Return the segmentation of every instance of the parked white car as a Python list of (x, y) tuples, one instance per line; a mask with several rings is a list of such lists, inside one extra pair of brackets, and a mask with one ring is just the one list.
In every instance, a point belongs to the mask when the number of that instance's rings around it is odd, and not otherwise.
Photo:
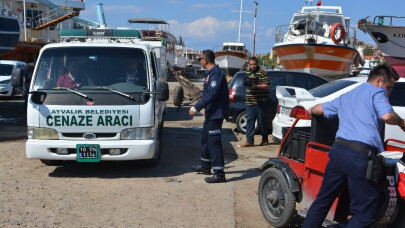
[[(272, 123), (273, 129), (273, 137), (277, 140), (281, 140), (286, 132), (296, 119), (289, 116), (292, 112), (301, 115), (309, 115), (307, 111), (309, 108), (319, 103), (327, 102), (353, 89), (363, 83), (367, 81), (367, 77), (352, 77), (333, 81), (329, 83), (320, 86), (308, 91), (304, 89), (295, 87), (278, 86), (276, 89), (276, 93), (279, 103), (277, 110), (277, 113)], [(391, 92), (389, 99), (394, 110), (403, 118), (405, 118), (405, 78), (400, 78), (395, 84)], [(385, 139), (395, 139), (405, 141), (405, 133), (397, 126), (390, 125), (386, 124), (385, 129)], [(307, 128), (311, 126), (311, 120), (300, 120), (296, 126), (296, 128)]]
[(25, 62), (8, 60), (0, 60), (0, 96), (5, 97), (11, 97), (16, 94), (15, 90), (11, 84), (11, 73), (13, 69), (17, 67), (22, 69), (23, 71), (27, 64)]

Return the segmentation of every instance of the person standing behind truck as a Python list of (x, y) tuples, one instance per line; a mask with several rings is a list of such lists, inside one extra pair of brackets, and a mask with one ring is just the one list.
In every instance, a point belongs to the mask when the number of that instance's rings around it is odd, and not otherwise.
[(261, 69), (258, 65), (258, 61), (256, 57), (250, 57), (248, 62), (249, 64), (249, 69), (246, 73), (247, 76), (245, 84), (246, 90), (246, 112), (247, 116), (246, 131), (246, 142), (240, 146), (243, 147), (254, 147), (255, 123), (257, 118), (258, 124), (261, 132), (262, 140), (259, 145), (262, 146), (269, 144), (268, 138), (268, 134), (267, 119), (266, 115), (267, 111), (268, 103), (270, 99), (270, 82), (269, 77), (265, 71)]
[(207, 70), (207, 76), (204, 83), (204, 86), (201, 100), (196, 103), (189, 111), (190, 116), (194, 116), (198, 112), (205, 108), (204, 114), (205, 118), (203, 129), (201, 144), (202, 144), (201, 159), (201, 165), (197, 165), (193, 166), (193, 170), (199, 173), (210, 175), (212, 167), (215, 176), (205, 178), (206, 183), (217, 183), (226, 182), (224, 167), (224, 159), (221, 136), (222, 132), (222, 126), (224, 118), (227, 118), (229, 105), (229, 96), (227, 82), (224, 74), (216, 64), (215, 66), (215, 55), (213, 51), (209, 50), (204, 50), (201, 54), (199, 60), (203, 68)]
[(317, 196), (308, 211), (303, 226), (305, 228), (314, 228), (321, 227), (326, 216), (335, 199), (347, 182), (350, 196), (350, 209), (351, 217), (346, 227), (369, 227), (374, 223), (379, 205), (379, 199), (381, 195), (379, 184), (373, 180), (381, 178), (374, 178), (367, 180), (367, 170), (369, 161), (376, 162), (377, 154), (384, 150), (380, 132), (384, 123), (392, 125), (399, 125), (405, 132), (405, 120), (398, 116), (394, 111), (388, 100), (388, 96), (394, 84), (400, 78), (394, 69), (384, 63), (372, 69), (369, 75), (367, 82), (331, 101), (309, 108), (309, 114), (324, 115), (328, 118), (339, 116), (339, 127), (336, 135), (336, 139), (328, 155), (329, 159), (325, 171), (321, 187)]

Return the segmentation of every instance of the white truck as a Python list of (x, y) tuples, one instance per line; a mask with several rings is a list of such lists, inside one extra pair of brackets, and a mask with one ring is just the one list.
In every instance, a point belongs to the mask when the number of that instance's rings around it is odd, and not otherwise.
[[(160, 159), (163, 125), (163, 116), (169, 94), (165, 64), (159, 63), (156, 54), (165, 52), (165, 46), (153, 47), (143, 40), (140, 31), (132, 29), (71, 29), (60, 31), (61, 42), (47, 45), (42, 48), (34, 70), (29, 91), (27, 113), (28, 137), (26, 144), (26, 154), (28, 159), (39, 159), (47, 165), (59, 165), (65, 160), (74, 160), (78, 162), (121, 161), (126, 160), (145, 160), (146, 165), (156, 165)], [(22, 86), (22, 76), (20, 70), (13, 70), (12, 82), (14, 86)], [(134, 66), (136, 71), (129, 72)]]

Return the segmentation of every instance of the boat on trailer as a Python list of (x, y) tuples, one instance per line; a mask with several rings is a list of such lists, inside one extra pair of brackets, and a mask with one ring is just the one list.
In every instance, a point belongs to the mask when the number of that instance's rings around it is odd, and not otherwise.
[(385, 54), (384, 58), (388, 64), (392, 66), (398, 73), (401, 77), (405, 77), (405, 16), (376, 16), (372, 22), (368, 21), (365, 19), (361, 19), (358, 24), (358, 28), (363, 31), (370, 35), (378, 46), (381, 51)]
[[(166, 52), (164, 57), (162, 54), (162, 57), (166, 58), (166, 62), (169, 64), (168, 68), (172, 68), (176, 71), (179, 70), (177, 62), (182, 64), (186, 62), (181, 60), (182, 56), (177, 56), (176, 50), (178, 52), (177, 47), (176, 49), (177, 44), (177, 40), (173, 34), (169, 32), (169, 23), (163, 20), (154, 18), (131, 18), (127, 21), (132, 24), (140, 24), (138, 25), (146, 28), (136, 28), (141, 31), (144, 41), (147, 41), (155, 45), (161, 45), (166, 46)], [(176, 61), (176, 57), (178, 58)]]
[(355, 48), (356, 42), (356, 37), (349, 37), (350, 18), (344, 17), (341, 6), (316, 6), (305, 6), (298, 12), (293, 15), (290, 24), (286, 25), (278, 26), (276, 30), (276, 42), (272, 50), (276, 53), (284, 69), (289, 70), (312, 73), (320, 76), (337, 78), (349, 76), (353, 65), (357, 66), (364, 63), (359, 51)]
[(224, 42), (221, 51), (215, 52), (215, 61), (218, 65), (225, 73), (227, 75), (233, 76), (235, 73), (241, 70), (246, 66), (248, 57), (249, 57), (249, 53), (246, 49), (244, 44), (240, 42)]

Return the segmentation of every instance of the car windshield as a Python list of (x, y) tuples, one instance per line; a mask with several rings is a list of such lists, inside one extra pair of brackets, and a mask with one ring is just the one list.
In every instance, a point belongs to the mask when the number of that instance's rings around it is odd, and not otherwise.
[(14, 65), (8, 64), (0, 64), (0, 75), (5, 76), (10, 76), (12, 72), (13, 66)]
[(44, 50), (39, 61), (34, 81), (34, 90), (53, 90), (61, 88), (65, 88), (83, 90), (96, 90), (101, 87), (107, 87), (125, 93), (148, 91), (148, 71), (146, 63), (146, 53), (141, 49), (132, 48), (104, 47), (69, 47), (67, 48), (51, 48)]
[(321, 98), (329, 95), (335, 92), (347, 87), (356, 83), (356, 81), (346, 80), (337, 80), (322, 85), (317, 87), (310, 90), (308, 91), (315, 97), (319, 97)]

